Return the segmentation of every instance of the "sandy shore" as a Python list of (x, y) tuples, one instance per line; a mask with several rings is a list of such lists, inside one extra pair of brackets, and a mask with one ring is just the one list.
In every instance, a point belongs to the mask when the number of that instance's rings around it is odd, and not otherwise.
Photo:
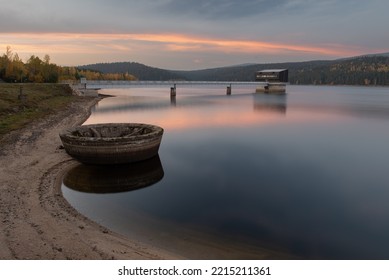
[(34, 123), (27, 128), (7, 135), (0, 144), (0, 219), (1, 223), (0, 236), (0, 259), (168, 259), (177, 259), (178, 257), (147, 245), (127, 239), (87, 219), (72, 208), (62, 196), (60, 188), (61, 172), (70, 164), (74, 162), (60, 147), (61, 143), (58, 134), (63, 129), (80, 124), (88, 117), (90, 108), (97, 102), (97, 98), (82, 98), (66, 109), (44, 120)]
[[(130, 239), (101, 226), (78, 213), (63, 197), (61, 191), (61, 185), (63, 176), (68, 169), (76, 163), (61, 147), (59, 132), (67, 128), (83, 123), (90, 114), (90, 108), (98, 102), (101, 98), (89, 97), (84, 97), (73, 103), (65, 110), (58, 112), (43, 120), (35, 122), (24, 129), (9, 134), (0, 141), (0, 259), (79, 259), (180, 259), (184, 258), (205, 259), (289, 259), (294, 257), (286, 253), (262, 248), (255, 249), (229, 244), (204, 236), (199, 236), (192, 232), (178, 232), (176, 236), (171, 236), (178, 248), (159, 246), (167, 240), (155, 238), (154, 242), (142, 243), (141, 235), (134, 239)], [(181, 248), (186, 248), (184, 253)]]

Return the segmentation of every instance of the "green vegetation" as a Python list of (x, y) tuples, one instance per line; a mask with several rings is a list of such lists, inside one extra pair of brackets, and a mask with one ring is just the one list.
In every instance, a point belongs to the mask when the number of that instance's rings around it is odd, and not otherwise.
[(13, 53), (10, 47), (8, 46), (4, 55), (0, 57), (0, 79), (1, 79), (7, 82), (46, 82), (50, 83), (58, 81), (59, 73), (59, 67), (54, 64), (50, 64), (50, 57), (46, 54), (44, 60), (41, 60), (40, 58), (33, 55), (29, 58), (27, 62), (25, 63), (20, 59), (17, 53)]
[[(33, 121), (46, 116), (64, 108), (77, 98), (76, 96), (72, 95), (72, 92), (68, 85), (54, 84), (18, 84), (0, 83), (0, 139), (7, 133), (25, 126)], [(20, 96), (20, 90), (22, 87), (22, 96)]]
[(133, 75), (129, 74), (128, 72), (120, 73), (104, 73), (96, 71), (79, 69), (77, 67), (78, 74), (80, 77), (84, 77), (88, 80), (127, 80), (125, 81), (137, 80), (137, 78)]
[(296, 84), (319, 84), (342, 85), (389, 85), (389, 57), (378, 56), (376, 57), (360, 57), (351, 59), (334, 61), (327, 65), (318, 66), (310, 68), (306, 68), (298, 69), (291, 77), (291, 83)]
[(0, 58), (0, 81), (2, 80), (6, 82), (15, 83), (25, 83), (29, 82), (38, 83), (55, 83), (59, 81), (65, 81), (63, 80), (72, 81), (79, 80), (82, 76), (90, 80), (136, 80), (136, 77), (127, 73), (112, 73), (104, 74), (100, 72), (92, 70), (82, 69), (82, 70), (75, 67), (62, 67), (52, 63), (50, 63), (50, 55), (45, 55), (43, 60), (33, 54), (25, 63), (19, 58), (18, 54), (13, 52), (9, 46), (8, 46), (5, 53)]

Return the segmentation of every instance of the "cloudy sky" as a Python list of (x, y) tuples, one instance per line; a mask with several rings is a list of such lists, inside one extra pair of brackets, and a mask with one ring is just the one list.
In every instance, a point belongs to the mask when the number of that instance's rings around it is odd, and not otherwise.
[(33, 0), (0, 0), (0, 54), (5, 52), (6, 46), (10, 46), (25, 61), (31, 54), (42, 56), (49, 53), (53, 62), (62, 65), (78, 65), (101, 62), (134, 61), (153, 66), (170, 69), (198, 69), (248, 63), (261, 63), (329, 59), (389, 51), (389, 0), (383, 0), (193, 0), (156, 0), (152, 1), (128, 0)]

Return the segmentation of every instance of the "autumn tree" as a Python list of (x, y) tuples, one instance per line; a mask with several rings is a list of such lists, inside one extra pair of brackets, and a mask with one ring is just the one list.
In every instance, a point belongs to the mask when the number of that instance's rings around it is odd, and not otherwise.
[(6, 69), (5, 74), (8, 80), (14, 81), (23, 82), (23, 79), (27, 77), (26, 76), (27, 72), (24, 64), (20, 58), (19, 57), (17, 53), (15, 53), (12, 58), (11, 62), (8, 65)]
[(11, 63), (12, 55), (11, 47), (7, 45), (6, 49), (6, 53), (1, 56), (0, 59), (0, 77), (1, 79), (8, 80), (7, 75), (6, 77), (7, 68), (11, 67), (8, 65)]
[(13, 53), (10, 46), (7, 46), (6, 51), (4, 55), (0, 57), (0, 78), (4, 79), (5, 81), (12, 82), (21, 82), (26, 76), (26, 69), (23, 62), (22, 61), (19, 57), (17, 53)]
[(80, 77), (78, 77), (78, 72), (76, 68), (74, 67), (59, 67), (58, 72), (59, 70), (59, 80), (63, 81), (70, 80), (76, 80)]
[(5, 55), (1, 56), (0, 57), (0, 79), (4, 79), (5, 77), (5, 72), (7, 65), (8, 61)]
[(45, 82), (51, 83), (55, 83), (58, 81), (59, 75), (59, 68), (57, 65), (53, 64), (50, 63), (50, 57), (47, 53), (44, 57), (44, 59), (42, 65), (42, 75)]
[(54, 83), (58, 81), (59, 73), (58, 66), (50, 63), (50, 59), (49, 55), (45, 55), (44, 60), (41, 60), (38, 56), (32, 55), (28, 60), (26, 64), (26, 67), (28, 71), (28, 80), (31, 82), (41, 83), (42, 82)]
[(34, 55), (32, 55), (28, 60), (26, 64), (26, 66), (28, 70), (28, 80), (31, 82), (35, 82), (40, 83), (44, 81), (44, 79), (41, 71), (43, 62), (40, 58)]

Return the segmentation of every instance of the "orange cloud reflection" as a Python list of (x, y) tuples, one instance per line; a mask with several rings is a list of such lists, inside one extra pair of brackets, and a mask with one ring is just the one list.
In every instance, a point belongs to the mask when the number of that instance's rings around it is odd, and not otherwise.
[[(163, 112), (159, 111), (154, 115), (152, 110), (145, 114), (142, 111), (138, 112), (135, 111), (131, 112), (131, 122), (135, 122), (152, 123), (160, 126), (166, 129), (173, 130), (183, 130), (192, 129), (200, 127), (238, 127), (256, 124), (266, 124), (279, 121), (280, 119), (285, 117), (285, 112), (283, 113), (277, 112), (273, 110), (263, 110), (259, 111), (251, 110), (237, 110), (233, 113), (229, 110), (222, 111), (218, 110), (203, 111), (193, 110), (188, 110), (188, 108), (178, 108), (165, 109)], [(110, 112), (108, 119), (105, 113), (94, 112), (85, 124), (112, 122), (120, 123), (121, 122), (128, 122), (128, 118), (129, 116), (127, 111), (121, 112)]]
[[(113, 123), (130, 122), (151, 123), (162, 127), (168, 130), (178, 130), (183, 131), (201, 128), (236, 128), (248, 126), (260, 127), (278, 123), (291, 123), (295, 122), (302, 123), (320, 122), (339, 121), (339, 114), (345, 114), (341, 109), (336, 110), (323, 106), (317, 106), (315, 107), (307, 106), (288, 108), (286, 102), (269, 103), (259, 98), (259, 100), (254, 100), (251, 108), (245, 103), (240, 104), (236, 99), (233, 104), (229, 104), (216, 108), (212, 106), (180, 106), (178, 101), (177, 106), (172, 107), (167, 104), (155, 110), (152, 108), (146, 112), (142, 109), (136, 109), (126, 108), (124, 101), (119, 108), (115, 107), (115, 99), (103, 99), (98, 105), (98, 109), (94, 111), (85, 124), (115, 122)], [(132, 100), (129, 104), (133, 104)]]

